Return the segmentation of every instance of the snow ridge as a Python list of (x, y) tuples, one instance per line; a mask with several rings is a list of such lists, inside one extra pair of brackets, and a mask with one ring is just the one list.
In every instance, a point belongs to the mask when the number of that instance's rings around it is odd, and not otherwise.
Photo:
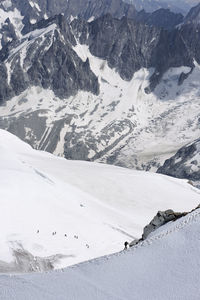
[[(38, 300), (51, 300), (55, 299), (55, 294), (60, 299), (64, 300), (67, 296), (69, 300), (76, 299), (117, 300), (127, 299), (125, 300), (139, 299), (143, 300), (150, 299), (168, 299), (197, 300), (199, 295), (199, 264), (197, 256), (199, 249), (198, 229), (200, 221), (200, 209), (197, 209), (186, 216), (172, 223), (168, 223), (163, 227), (163, 231), (138, 245), (126, 251), (122, 251), (112, 255), (102, 257), (92, 260), (64, 269), (52, 272), (48, 272), (41, 274), (34, 274), (15, 276), (0, 276), (0, 282), (3, 288), (0, 293), (6, 295), (4, 300), (10, 300), (17, 299), (23, 300), (28, 298), (33, 300), (36, 295)], [(12, 281), (12, 288), (7, 284)]]

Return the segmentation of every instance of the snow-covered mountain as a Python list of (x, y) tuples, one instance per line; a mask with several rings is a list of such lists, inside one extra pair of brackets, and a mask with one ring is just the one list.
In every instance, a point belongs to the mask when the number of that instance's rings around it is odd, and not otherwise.
[(164, 226), (140, 244), (126, 251), (87, 262), (66, 269), (61, 271), (40, 274), (18, 275), (8, 276), (6, 275), (0, 276), (0, 298), (6, 300), (23, 300), (27, 299), (32, 300), (51, 300), (58, 299), (62, 300), (66, 299), (97, 300), (125, 300), (139, 299), (143, 300), (150, 299), (161, 299), (166, 300), (170, 299), (195, 300), (199, 299), (199, 288), (200, 284), (199, 269), (199, 255), (200, 241), (199, 237), (200, 215), (200, 208), (185, 217)]
[[(179, 29), (168, 31), (124, 18), (120, 20), (114, 18), (110, 15), (103, 16), (90, 23), (76, 18), (69, 24), (62, 15), (27, 26), (20, 32), (23, 25), (18, 18), (14, 18), (20, 30), (16, 31), (12, 41), (7, 43), (0, 52), (1, 63), (0, 84), (0, 95), (2, 102), (0, 109), (0, 126), (5, 129), (15, 134), (36, 148), (48, 151), (67, 158), (106, 162), (123, 166), (141, 169), (150, 169), (155, 170), (181, 147), (199, 137), (199, 92), (198, 83), (200, 58), (197, 50), (199, 46), (199, 36), (195, 28), (189, 29), (187, 25), (183, 26)], [(5, 29), (11, 25), (7, 19)]]
[(45, 270), (63, 267), (93, 258), (119, 251), (123, 248), (124, 240), (130, 241), (141, 236), (144, 226), (151, 220), (158, 210), (165, 210), (171, 208), (177, 211), (188, 211), (199, 204), (199, 191), (185, 181), (157, 174), (136, 171), (100, 164), (76, 161), (68, 161), (63, 158), (59, 158), (51, 154), (34, 150), (28, 145), (6, 131), (0, 130), (0, 228), (0, 272), (21, 272)]
[[(37, 149), (44, 150), (69, 159), (78, 159), (103, 162), (132, 168), (156, 171), (162, 164), (183, 146), (199, 137), (199, 86), (198, 81), (200, 69), (199, 34), (198, 25), (184, 24), (181, 16), (162, 9), (152, 14), (139, 13), (129, 5), (127, 11), (123, 5), (127, 17), (131, 9), (132, 13), (130, 20), (107, 8), (121, 8), (121, 2), (108, 1), (108, 5), (102, 4), (100, 11), (97, 2), (86, 2), (89, 6), (88, 11), (92, 14), (80, 15), (83, 19), (75, 17), (81, 7), (77, 1), (73, 15), (61, 5), (72, 5), (71, 1), (65, 2), (59, 1), (58, 9), (62, 9), (65, 15), (51, 16), (59, 11), (54, 10), (55, 1), (45, 2), (25, 2), (21, 1), (2, 1), (1, 12), (0, 89), (0, 127), (13, 133)], [(96, 19), (87, 17), (101, 15), (106, 12), (114, 13), (104, 15)], [(172, 27), (169, 31), (161, 28), (163, 26), (167, 29), (169, 23)], [(34, 13), (38, 16), (33, 23)], [(182, 26), (176, 27), (180, 20)], [(92, 6), (96, 12), (93, 16)]]

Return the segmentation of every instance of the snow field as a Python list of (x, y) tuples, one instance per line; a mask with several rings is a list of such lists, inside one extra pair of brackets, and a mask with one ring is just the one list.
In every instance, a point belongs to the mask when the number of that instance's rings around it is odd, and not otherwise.
[(53, 267), (60, 268), (96, 257), (122, 250), (125, 240), (131, 241), (136, 237), (140, 237), (144, 226), (151, 220), (158, 210), (163, 210), (171, 208), (177, 211), (190, 210), (199, 204), (199, 192), (185, 181), (156, 174), (136, 171), (101, 164), (66, 160), (47, 153), (34, 150), (28, 145), (6, 131), (0, 130), (0, 203), (1, 207), (0, 216), (0, 225), (3, 229), (0, 233), (0, 260), (9, 263), (13, 261), (13, 250), (24, 249), (35, 256), (44, 258), (57, 255), (61, 255), (59, 260), (54, 261)]

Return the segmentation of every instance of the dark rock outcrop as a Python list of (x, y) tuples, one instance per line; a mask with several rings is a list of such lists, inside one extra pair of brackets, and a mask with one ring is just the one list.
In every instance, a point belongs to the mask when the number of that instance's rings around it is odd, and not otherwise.
[(2, 35), (1, 39), (1, 43), (2, 47), (6, 46), (10, 41), (17, 40), (17, 38), (15, 30), (14, 25), (11, 23), (9, 18), (8, 17), (5, 21), (5, 22), (0, 29), (0, 34)]
[[(136, 245), (142, 241), (146, 240), (151, 233), (155, 231), (162, 226), (170, 222), (173, 222), (185, 216), (191, 212), (182, 212), (184, 213), (176, 212), (172, 211), (174, 210), (168, 209), (170, 210), (163, 211), (159, 211), (149, 224), (146, 226), (145, 227), (143, 231), (142, 238), (140, 239), (135, 240), (130, 243), (129, 246), (132, 247)], [(199, 204), (196, 208), (191, 211), (192, 212), (200, 208), (200, 206)]]
[(159, 211), (157, 214), (150, 223), (146, 226), (145, 226), (142, 237), (142, 240), (145, 240), (149, 235), (150, 234), (157, 229), (167, 223), (173, 221), (175, 221), (180, 218), (188, 214), (186, 213), (182, 213), (174, 212), (173, 210), (169, 209), (170, 210), (163, 211)]
[(200, 139), (199, 139), (195, 141), (195, 142), (185, 146), (180, 149), (174, 156), (169, 159), (165, 161), (164, 165), (160, 167), (157, 171), (157, 173), (159, 173), (179, 178), (188, 179), (195, 182), (196, 181), (200, 181)]

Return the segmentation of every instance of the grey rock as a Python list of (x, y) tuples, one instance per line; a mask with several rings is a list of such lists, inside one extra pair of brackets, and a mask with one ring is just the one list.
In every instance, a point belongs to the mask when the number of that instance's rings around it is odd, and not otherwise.
[(0, 29), (0, 34), (2, 35), (1, 42), (2, 47), (6, 46), (9, 43), (14, 40), (17, 40), (17, 37), (15, 31), (14, 25), (11, 23), (9, 18), (8, 17), (5, 21), (5, 22)]
[(159, 211), (149, 224), (145, 226), (141, 239), (136, 239), (132, 241), (129, 245), (131, 247), (133, 247), (143, 241), (147, 239), (151, 233), (157, 230), (157, 229), (170, 222), (174, 222), (179, 219), (200, 208), (200, 205), (197, 206), (197, 207), (190, 212), (182, 212), (184, 213), (176, 212), (172, 211), (174, 210), (169, 209), (165, 211)]
[(169, 159), (165, 161), (164, 165), (160, 167), (157, 171), (157, 173), (159, 173), (179, 178), (184, 178), (195, 182), (200, 180), (200, 139), (198, 139), (192, 143), (183, 147), (179, 150), (177, 152), (174, 156)]
[(149, 235), (151, 233), (160, 227), (169, 222), (174, 221), (175, 221), (180, 218), (186, 215), (186, 213), (179, 213), (172, 211), (174, 210), (168, 209), (170, 210), (162, 211), (164, 212), (160, 211), (157, 214), (149, 224), (145, 227), (143, 231), (142, 240), (145, 240)]

